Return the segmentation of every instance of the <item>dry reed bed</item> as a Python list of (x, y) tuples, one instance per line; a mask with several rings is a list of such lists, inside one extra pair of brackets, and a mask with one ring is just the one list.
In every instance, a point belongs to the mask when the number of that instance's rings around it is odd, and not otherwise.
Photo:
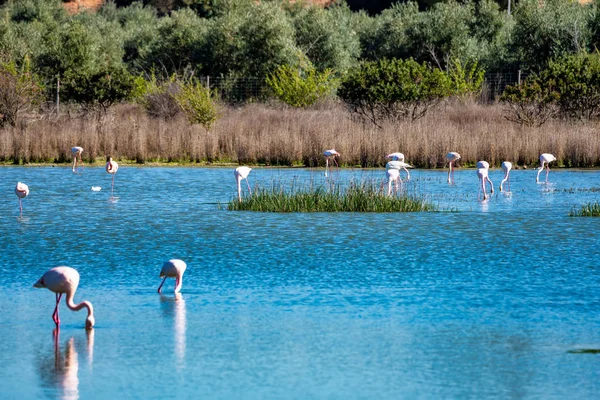
[(323, 150), (334, 147), (342, 154), (341, 161), (343, 165), (374, 167), (385, 165), (385, 153), (403, 151), (409, 163), (421, 168), (439, 168), (445, 165), (445, 154), (449, 151), (460, 152), (463, 165), (471, 165), (480, 160), (486, 160), (496, 167), (505, 159), (518, 165), (537, 166), (539, 154), (545, 152), (554, 154), (558, 160), (557, 164), (570, 167), (600, 167), (600, 133), (598, 123), (572, 123), (553, 121), (540, 128), (521, 127), (506, 120), (499, 105), (445, 105), (418, 121), (385, 125), (382, 129), (356, 122), (341, 107), (335, 106), (314, 110), (276, 109), (264, 105), (253, 104), (238, 108), (224, 108), (220, 119), (210, 133), (199, 126), (190, 126), (183, 117), (168, 121), (150, 118), (137, 106), (124, 105), (113, 108), (107, 115), (63, 116), (59, 121), (41, 120), (31, 123), (20, 129), (5, 128), (0, 130), (0, 160), (17, 163), (44, 162), (70, 162), (70, 147), (77, 145), (84, 147), (84, 160), (90, 162), (110, 155), (119, 160), (133, 160), (139, 162), (225, 163), (324, 166)]

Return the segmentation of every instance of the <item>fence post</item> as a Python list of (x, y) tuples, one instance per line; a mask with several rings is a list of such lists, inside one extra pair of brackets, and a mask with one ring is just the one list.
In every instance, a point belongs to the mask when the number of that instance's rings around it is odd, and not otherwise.
[(59, 108), (60, 106), (60, 96), (59, 98), (60, 90), (60, 79), (58, 76), (57, 80), (57, 84), (56, 99), (56, 104), (57, 116), (61, 115), (60, 114)]
[(207, 75), (206, 82), (207, 89), (210, 89), (210, 77), (211, 76)]
[(519, 68), (517, 78), (518, 85), (522, 84), (521, 83), (521, 71)]

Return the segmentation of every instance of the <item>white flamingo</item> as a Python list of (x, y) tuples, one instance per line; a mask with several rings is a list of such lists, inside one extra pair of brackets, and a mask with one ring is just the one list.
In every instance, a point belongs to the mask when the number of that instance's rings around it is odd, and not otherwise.
[(238, 199), (241, 203), (241, 183), (242, 179), (245, 179), (247, 184), (249, 193), (251, 194), (251, 189), (248, 180), (248, 176), (252, 169), (246, 166), (242, 166), (237, 168), (236, 168), (234, 172), (234, 175), (236, 179), (238, 195)]
[(78, 160), (79, 158), (79, 164), (83, 164), (81, 157), (81, 155), (84, 149), (82, 147), (76, 146), (71, 148), (71, 152), (73, 157), (73, 163), (72, 170), (75, 174), (77, 168)]
[(448, 182), (448, 183), (452, 183), (454, 180), (454, 171), (453, 166), (457, 160), (458, 161), (461, 157), (460, 154), (456, 152), (451, 152), (447, 153), (446, 158), (447, 159), (449, 163)]
[(491, 187), (491, 192), (493, 195), (494, 191), (494, 187), (492, 182), (489, 177), (489, 163), (486, 161), (481, 160), (476, 163), (476, 167), (478, 170), (478, 177), (479, 175), (479, 170), (485, 170), (486, 172), (484, 177), (479, 179), (483, 179), (484, 183), (483, 181), (484, 187), (483, 185), (484, 199), (486, 199), (487, 198), (485, 186), (485, 181), (489, 182), (489, 183)]
[(539, 183), (539, 176), (541, 172), (544, 168), (544, 164), (546, 167), (546, 182), (548, 181), (549, 167), (549, 163), (556, 160), (556, 158), (554, 155), (547, 153), (542, 153), (539, 158), (541, 165), (538, 171), (536, 178), (536, 183)]
[(111, 198), (113, 197), (114, 191), (114, 183), (115, 175), (118, 170), (119, 166), (117, 162), (112, 160), (112, 157), (108, 157), (105, 169), (106, 169), (106, 172), (112, 175), (111, 192)]
[(390, 196), (392, 192), (392, 184), (394, 184), (394, 194), (398, 193), (398, 189), (400, 178), (400, 174), (399, 169), (387, 169), (386, 172), (386, 178), (388, 182), (388, 190), (387, 195)]
[(501, 167), (504, 173), (504, 177), (500, 185), (500, 191), (503, 191), (503, 186), (504, 182), (507, 182), (508, 190), (509, 192), (510, 190), (510, 186), (509, 175), (512, 168), (512, 163), (508, 161), (504, 161), (503, 163), (502, 161)]
[(336, 158), (342, 155), (334, 149), (332, 149), (324, 151), (323, 155), (325, 156), (326, 160), (326, 166), (325, 177), (328, 177), (328, 173), (329, 159), (333, 157), (333, 162), (337, 167), (338, 165)]
[(407, 168), (414, 168), (414, 167), (404, 162), (405, 158), (404, 154), (399, 152), (394, 152), (396, 153), (391, 153), (385, 156), (386, 159), (390, 159), (392, 161), (397, 161), (402, 163), (400, 167), (400, 168), (404, 169), (407, 174), (407, 180), (410, 180), (410, 174)]
[(488, 169), (484, 168), (478, 168), (477, 171), (477, 175), (481, 183), (481, 189), (483, 192), (483, 198), (485, 201), (488, 197), (486, 190), (486, 181), (489, 181), (491, 186), (491, 193), (493, 193), (493, 185), (489, 179), (488, 174)]
[(29, 195), (29, 189), (27, 185), (19, 181), (15, 187), (15, 193), (19, 199), (19, 203), (20, 215), (22, 215), (22, 199)]

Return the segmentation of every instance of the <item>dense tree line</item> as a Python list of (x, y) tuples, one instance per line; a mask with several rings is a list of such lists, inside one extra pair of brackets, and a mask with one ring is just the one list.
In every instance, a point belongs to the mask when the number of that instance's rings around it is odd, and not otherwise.
[(595, 51), (600, 41), (600, 2), (585, 5), (561, 0), (520, 0), (510, 16), (492, 0), (439, 2), (424, 10), (415, 2), (395, 3), (376, 15), (353, 11), (345, 2), (336, 2), (326, 9), (301, 2), (230, 0), (179, 0), (139, 2), (120, 0), (108, 3), (96, 13), (67, 14), (58, 0), (8, 0), (0, 8), (0, 61), (20, 66), (27, 60), (33, 73), (47, 89), (52, 89), (58, 77), (64, 82), (63, 92), (67, 99), (85, 101), (85, 96), (98, 96), (98, 92), (82, 93), (79, 87), (85, 82), (105, 86), (104, 78), (123, 79), (128, 85), (111, 90), (127, 90), (134, 76), (185, 74), (231, 77), (257, 77), (263, 79), (282, 65), (295, 66), (309, 64), (319, 71), (330, 69), (341, 75), (362, 62), (396, 58), (413, 60), (447, 71), (456, 60), (466, 66), (475, 62), (486, 71), (517, 70), (541, 72), (551, 60), (570, 54)]

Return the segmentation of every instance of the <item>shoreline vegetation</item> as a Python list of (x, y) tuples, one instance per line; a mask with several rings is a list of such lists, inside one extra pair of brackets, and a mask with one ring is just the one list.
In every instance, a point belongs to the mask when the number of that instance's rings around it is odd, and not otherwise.
[(332, 147), (341, 153), (340, 167), (380, 168), (386, 165), (385, 155), (397, 151), (403, 152), (408, 163), (418, 168), (434, 169), (446, 167), (445, 153), (455, 150), (461, 154), (460, 167), (472, 167), (478, 160), (486, 160), (495, 168), (507, 159), (520, 168), (538, 168), (540, 153), (553, 153), (557, 158), (552, 167), (587, 168), (600, 168), (600, 127), (597, 121), (577, 122), (553, 120), (540, 127), (528, 127), (515, 124), (507, 120), (500, 104), (485, 105), (448, 100), (417, 121), (388, 123), (380, 128), (354, 120), (340, 103), (331, 102), (309, 109), (294, 109), (275, 104), (248, 104), (241, 107), (221, 106), (219, 120), (209, 132), (200, 125), (191, 125), (182, 115), (168, 121), (148, 116), (143, 108), (133, 104), (123, 104), (112, 107), (106, 112), (88, 113), (65, 113), (59, 117), (47, 115), (20, 126), (0, 128), (0, 165), (43, 164), (68, 164), (72, 162), (70, 147), (79, 146), (84, 148), (83, 163), (102, 165), (109, 154), (118, 162), (141, 165), (232, 166), (238, 165), (296, 167), (325, 167), (323, 151)]

